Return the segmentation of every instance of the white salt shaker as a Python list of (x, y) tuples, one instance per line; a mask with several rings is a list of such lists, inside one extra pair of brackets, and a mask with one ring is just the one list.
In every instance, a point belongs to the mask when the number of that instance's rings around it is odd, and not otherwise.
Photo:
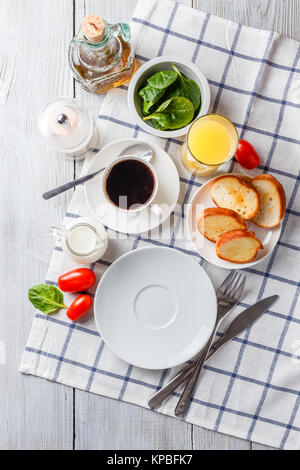
[(70, 158), (74, 157), (79, 160), (85, 157), (83, 156), (91, 146), (95, 133), (93, 119), (89, 113), (80, 102), (73, 98), (61, 97), (49, 102), (41, 111), (39, 117), (38, 122), (40, 133), (47, 143), (54, 148), (54, 150), (65, 155)]
[(68, 227), (64, 226), (60, 227), (52, 227), (53, 232), (61, 244), (64, 253), (75, 261), (81, 264), (90, 264), (95, 262), (101, 258), (106, 251), (108, 244), (108, 237), (104, 227), (102, 224), (90, 217), (81, 217), (76, 219)]

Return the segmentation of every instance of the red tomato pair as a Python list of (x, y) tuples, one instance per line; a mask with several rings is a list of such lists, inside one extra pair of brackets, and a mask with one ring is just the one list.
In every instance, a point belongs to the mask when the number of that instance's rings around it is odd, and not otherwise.
[[(59, 277), (58, 282), (58, 286), (63, 292), (67, 292), (71, 293), (84, 291), (90, 288), (95, 284), (96, 280), (95, 275), (93, 271), (87, 268), (79, 268), (63, 274)], [(81, 294), (75, 299), (69, 307), (66, 313), (69, 319), (73, 321), (76, 321), (85, 315), (89, 311), (92, 306), (93, 301), (91, 296), (87, 294)]]

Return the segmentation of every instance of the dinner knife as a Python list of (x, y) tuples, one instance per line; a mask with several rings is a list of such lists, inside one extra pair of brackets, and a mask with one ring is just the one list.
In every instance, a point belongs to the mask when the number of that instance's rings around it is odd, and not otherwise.
[(256, 321), (257, 321), (264, 312), (276, 303), (280, 299), (279, 295), (273, 295), (257, 302), (257, 303), (241, 312), (231, 323), (222, 337), (217, 341), (213, 344), (207, 356), (207, 359), (214, 355), (216, 351), (229, 341), (235, 337), (240, 334)]
[[(250, 307), (241, 312), (231, 323), (221, 338), (213, 344), (207, 356), (207, 360), (214, 355), (219, 349), (236, 336), (240, 334), (256, 321), (258, 320), (263, 313), (278, 301), (279, 297), (278, 295), (274, 295), (259, 301)], [(149, 408), (154, 408), (160, 405), (165, 399), (172, 392), (182, 383), (188, 378), (194, 369), (193, 364), (188, 364), (164, 387), (154, 394), (148, 403)], [(194, 359), (195, 362), (201, 354), (201, 350)]]

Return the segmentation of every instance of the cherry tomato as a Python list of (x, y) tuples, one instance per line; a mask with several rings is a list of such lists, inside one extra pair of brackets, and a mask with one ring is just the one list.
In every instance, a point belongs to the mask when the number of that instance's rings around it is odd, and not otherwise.
[(62, 275), (58, 279), (58, 286), (61, 291), (66, 292), (78, 292), (86, 290), (92, 287), (95, 283), (96, 279), (95, 275), (93, 271), (87, 268), (79, 268), (68, 272)]
[(82, 317), (89, 311), (92, 306), (93, 301), (91, 296), (86, 294), (82, 294), (77, 297), (72, 303), (69, 307), (66, 313), (69, 319), (73, 321), (76, 321)]
[(247, 141), (245, 140), (239, 140), (238, 147), (235, 156), (236, 160), (240, 163), (240, 165), (248, 169), (253, 169), (260, 165), (260, 158), (253, 146)]

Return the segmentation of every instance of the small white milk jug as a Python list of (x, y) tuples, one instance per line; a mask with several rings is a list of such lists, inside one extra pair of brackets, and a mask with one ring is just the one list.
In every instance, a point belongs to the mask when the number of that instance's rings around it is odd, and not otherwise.
[(67, 226), (57, 227), (52, 227), (52, 231), (56, 237), (58, 242), (60, 242), (64, 253), (75, 261), (81, 264), (90, 264), (95, 262), (101, 258), (106, 251), (108, 244), (108, 237), (104, 227), (102, 224), (90, 217), (79, 217), (71, 224)]

